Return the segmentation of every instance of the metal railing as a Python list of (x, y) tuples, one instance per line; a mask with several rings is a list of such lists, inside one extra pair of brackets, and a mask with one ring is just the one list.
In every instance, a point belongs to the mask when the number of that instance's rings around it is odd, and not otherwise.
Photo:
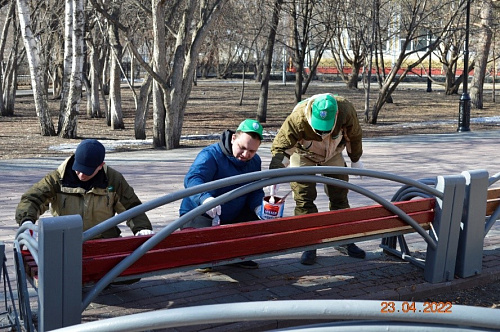
[[(206, 324), (217, 324), (246, 321), (289, 320), (316, 320), (324, 322), (320, 325), (291, 327), (285, 331), (345, 331), (350, 327), (349, 331), (385, 331), (395, 327), (403, 327), (405, 331), (410, 331), (414, 327), (413, 331), (442, 331), (446, 329), (453, 331), (458, 331), (485, 329), (496, 330), (500, 329), (500, 322), (497, 309), (457, 305), (448, 303), (360, 300), (292, 300), (288, 301), (261, 301), (197, 306), (184, 308), (166, 309), (101, 320), (54, 330), (58, 332), (89, 332), (138, 331), (185, 327)], [(347, 323), (331, 322), (332, 320), (351, 321)]]

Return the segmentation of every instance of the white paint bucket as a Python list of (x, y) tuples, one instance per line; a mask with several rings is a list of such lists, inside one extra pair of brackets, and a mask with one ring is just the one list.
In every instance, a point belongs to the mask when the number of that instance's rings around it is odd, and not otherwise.
[(269, 201), (271, 196), (264, 196), (261, 210), (261, 214), (260, 214), (262, 219), (272, 219), (279, 218), (283, 217), (284, 205), (284, 200), (281, 200), (281, 197), (274, 196), (274, 201), (278, 203), (270, 203)]

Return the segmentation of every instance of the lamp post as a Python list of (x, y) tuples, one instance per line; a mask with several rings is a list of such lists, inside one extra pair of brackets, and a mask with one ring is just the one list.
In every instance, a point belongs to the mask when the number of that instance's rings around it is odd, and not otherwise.
[[(429, 54), (428, 72), (427, 83), (427, 92), (432, 92), (432, 82), (431, 78), (432, 72), (432, 59), (431, 61), (432, 50)], [(428, 48), (431, 44), (431, 33), (429, 32)]]
[(469, 31), (470, 9), (470, 0), (467, 0), (466, 11), (466, 35), (465, 39), (464, 60), (464, 69), (463, 92), (460, 100), (459, 107), (458, 127), (457, 130), (459, 132), (466, 132), (470, 131), (470, 115), (471, 99), (468, 92), (468, 72), (469, 50)]

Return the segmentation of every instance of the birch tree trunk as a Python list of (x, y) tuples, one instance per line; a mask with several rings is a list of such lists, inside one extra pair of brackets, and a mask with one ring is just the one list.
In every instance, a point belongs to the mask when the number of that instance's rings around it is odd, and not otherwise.
[(64, 138), (77, 138), (77, 117), (79, 113), (79, 108), (81, 99), (82, 85), (82, 76), (84, 41), (83, 42), (85, 22), (83, 0), (73, 0), (73, 12), (72, 17), (73, 23), (73, 30), (72, 37), (73, 41), (72, 56), (72, 63), (70, 79), (70, 85), (67, 103), (64, 113), (62, 125), (60, 132), (60, 136)]
[(73, 20), (74, 0), (65, 0), (64, 35), (64, 47), (63, 62), (62, 77), (61, 94), (58, 124), (58, 133), (60, 136), (64, 125), (65, 119), (64, 120), (66, 110), (70, 87), (70, 81), (73, 56)]
[(485, 0), (480, 2), (481, 6), (480, 16), (481, 14), (480, 33), (476, 47), (477, 54), (475, 58), (475, 68), (470, 90), (471, 104), (475, 109), (483, 109), (483, 96), (484, 98), (483, 90), (491, 44), (493, 32), (492, 33), (493, 19), (493, 5), (491, 0)]
[[(0, 70), (0, 113), (2, 116), (13, 115), (13, 112), (7, 111), (6, 106), (5, 100), (8, 95), (7, 93), (9, 88), (5, 83), (8, 82), (8, 78), (7, 74), (8, 70), (13, 68), (6, 67), (13, 64), (9, 61), (8, 63), (4, 64), (5, 67)], [(10, 24), (13, 19), (14, 11), (15, 7), (15, 3), (13, 1), (9, 3), (9, 7), (7, 11), (5, 20), (0, 37), (0, 59), (3, 63), (4, 56), (4, 52), (5, 48)], [(12, 28), (15, 30), (15, 26)]]
[(91, 92), (90, 97), (91, 95), (91, 117), (98, 118), (102, 117), (102, 113), (100, 108), (99, 91), (100, 79), (98, 74), (102, 69), (99, 65), (99, 60), (98, 53), (96, 49), (96, 46), (91, 43), (90, 46), (90, 65), (89, 63), (90, 68), (89, 72), (90, 76)]
[(29, 2), (26, 0), (17, 0), (18, 13), (19, 17), (19, 22), (27, 55), (28, 62), (30, 70), (32, 88), (34, 97), (36, 114), (39, 119), (41, 134), (44, 136), (54, 136), (56, 133), (53, 125), (48, 107), (47, 96), (47, 90), (43, 79), (44, 75), (39, 52), (40, 48), (33, 34), (31, 23)]

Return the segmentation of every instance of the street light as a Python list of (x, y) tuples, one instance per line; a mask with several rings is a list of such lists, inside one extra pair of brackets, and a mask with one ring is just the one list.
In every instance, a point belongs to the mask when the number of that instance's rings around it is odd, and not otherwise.
[(470, 115), (471, 99), (468, 92), (468, 72), (469, 50), (469, 31), (470, 9), (470, 0), (467, 0), (466, 11), (466, 35), (465, 39), (464, 60), (464, 69), (463, 92), (460, 100), (459, 107), (459, 112), (458, 125), (457, 132), (466, 132), (470, 131)]
[[(432, 82), (431, 78), (432, 74), (432, 59), (431, 61), (432, 50), (429, 54), (428, 68), (427, 87), (427, 92), (432, 92)], [(428, 41), (428, 47), (430, 47), (431, 43), (431, 38), (432, 36), (430, 31), (429, 30)]]

